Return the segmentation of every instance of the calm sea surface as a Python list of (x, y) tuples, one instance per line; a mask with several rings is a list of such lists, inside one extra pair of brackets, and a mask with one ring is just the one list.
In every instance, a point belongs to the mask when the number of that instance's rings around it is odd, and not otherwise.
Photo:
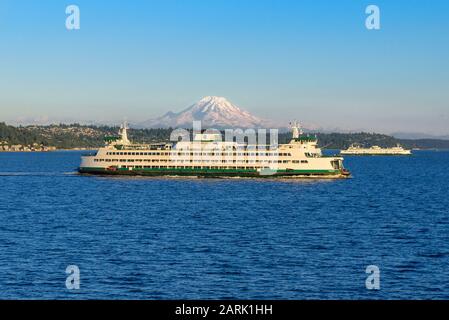
[[(228, 298), (249, 299), (449, 299), (449, 152), (418, 151), (411, 157), (346, 157), (345, 164), (353, 173), (353, 179), (333, 181), (298, 181), (234, 179), (224, 180), (157, 178), (131, 178), (80, 176), (75, 173), (81, 152), (29, 153), (0, 153), (0, 298), (88, 299), (92, 298), (135, 299), (224, 299)], [(365, 288), (366, 268), (369, 264), (380, 267), (380, 291), (370, 291)], [(81, 277), (81, 290), (70, 291), (65, 287), (67, 265), (78, 265)]]

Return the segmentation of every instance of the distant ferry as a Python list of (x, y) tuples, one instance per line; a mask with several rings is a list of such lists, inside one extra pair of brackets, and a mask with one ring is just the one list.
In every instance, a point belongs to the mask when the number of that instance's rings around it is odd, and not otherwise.
[(137, 144), (130, 142), (128, 138), (126, 124), (122, 125), (119, 131), (119, 136), (105, 138), (106, 145), (98, 150), (95, 154), (82, 157), (81, 164), (78, 171), (84, 174), (117, 175), (175, 176), (220, 177), (296, 177), (319, 178), (346, 178), (351, 174), (343, 167), (343, 158), (339, 156), (323, 156), (315, 137), (303, 136), (299, 124), (295, 123), (292, 127), (293, 136), (290, 142), (286, 144), (257, 146), (233, 141), (223, 141), (220, 133), (209, 134), (205, 133), (194, 134), (193, 141), (180, 141), (175, 143)]
[(341, 151), (340, 154), (345, 155), (411, 155), (411, 150), (407, 150), (402, 147), (398, 145), (396, 147), (388, 148), (382, 148), (378, 146), (373, 146), (369, 148), (363, 148), (359, 146), (352, 145), (348, 149), (344, 150)]

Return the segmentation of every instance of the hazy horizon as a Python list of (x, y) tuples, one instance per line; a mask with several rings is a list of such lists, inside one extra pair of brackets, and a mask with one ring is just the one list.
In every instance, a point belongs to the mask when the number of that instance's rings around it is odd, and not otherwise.
[[(1, 0), (0, 6), (0, 122), (16, 125), (58, 123), (99, 123), (116, 124), (125, 119), (132, 123), (158, 117), (169, 111), (180, 112), (206, 95), (222, 96), (256, 116), (284, 123), (294, 119), (328, 130), (376, 132), (390, 134), (400, 132), (440, 136), (449, 135), (449, 39), (448, 2), (432, 1), (297, 1), (253, 1), (219, 0), (208, 3), (199, 0), (181, 1), (138, 1), (124, 4), (107, 1), (74, 1), (80, 9), (80, 30), (66, 30), (65, 25), (67, 1), (55, 1), (42, 3), (19, 0)], [(368, 30), (365, 26), (365, 7), (372, 3), (380, 7), (381, 30)]]

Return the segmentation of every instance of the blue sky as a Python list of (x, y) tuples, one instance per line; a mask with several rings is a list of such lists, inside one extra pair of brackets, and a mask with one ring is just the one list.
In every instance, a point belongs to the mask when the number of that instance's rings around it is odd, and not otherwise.
[[(224, 96), (234, 103), (258, 116), (279, 120), (295, 118), (318, 126), (348, 130), (361, 129), (386, 133), (400, 131), (449, 134), (449, 2), (442, 0), (419, 1), (415, 0), (375, 1), (339, 0), (319, 1), (245, 0), (142, 0), (120, 1), (0, 0), (0, 121), (11, 123), (25, 123), (41, 119), (47, 121), (98, 121), (117, 122), (126, 117), (131, 122), (156, 117), (170, 110), (179, 111), (206, 95)], [(65, 7), (71, 4), (79, 5), (81, 13), (81, 30), (69, 31), (65, 28)], [(370, 4), (377, 4), (381, 11), (381, 30), (374, 31), (365, 29), (365, 8)]]

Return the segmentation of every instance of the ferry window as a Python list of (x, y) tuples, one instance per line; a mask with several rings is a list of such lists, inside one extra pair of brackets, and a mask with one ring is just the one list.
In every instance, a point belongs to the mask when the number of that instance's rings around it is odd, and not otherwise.
[(308, 161), (306, 160), (301, 160), (301, 163), (308, 163)]

